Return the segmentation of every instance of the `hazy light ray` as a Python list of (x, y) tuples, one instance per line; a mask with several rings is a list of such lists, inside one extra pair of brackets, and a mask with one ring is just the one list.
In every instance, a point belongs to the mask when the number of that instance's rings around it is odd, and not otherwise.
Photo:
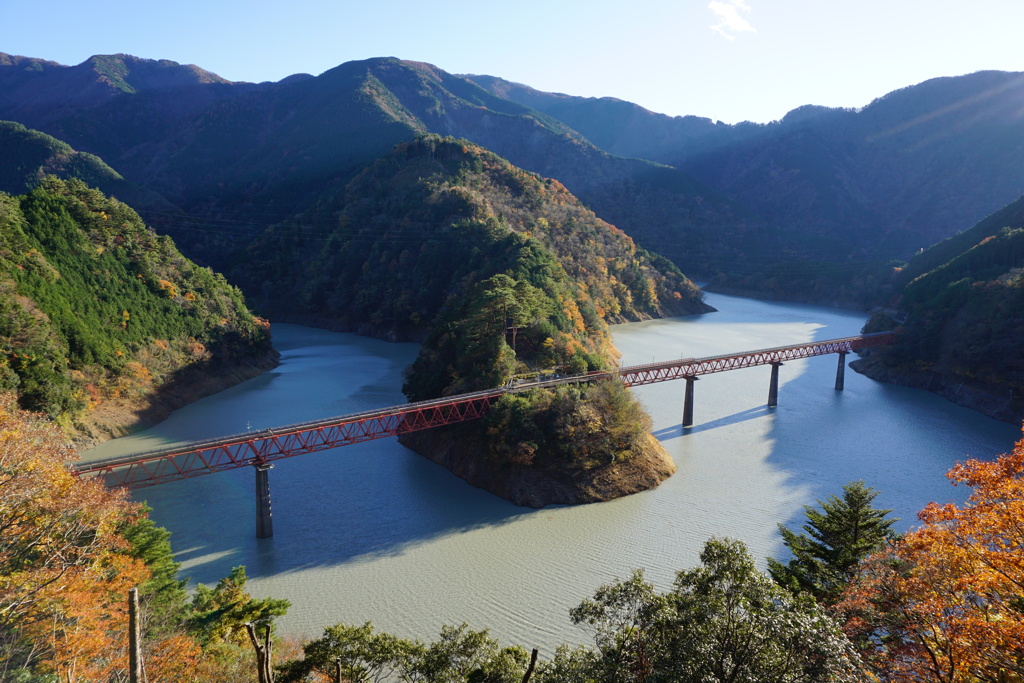
[(1024, 75), (1010, 80), (1003, 84), (989, 89), (970, 97), (964, 98), (940, 108), (932, 110), (920, 116), (884, 130), (866, 139), (870, 142), (873, 142), (896, 135), (909, 129), (957, 111), (966, 107), (988, 100), (1013, 89), (1020, 88), (1024, 85)]

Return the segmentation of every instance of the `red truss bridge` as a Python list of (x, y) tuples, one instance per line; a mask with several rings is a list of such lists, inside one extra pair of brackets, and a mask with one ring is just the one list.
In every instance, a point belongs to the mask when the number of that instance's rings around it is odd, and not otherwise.
[(893, 333), (879, 333), (702, 358), (688, 358), (625, 367), (610, 371), (596, 371), (581, 375), (511, 383), (501, 388), (458, 395), (188, 443), (166, 449), (75, 464), (74, 471), (79, 477), (103, 479), (108, 486), (121, 486), (135, 489), (252, 465), (257, 468), (258, 537), (270, 536), (268, 469), (275, 460), (466, 421), (483, 417), (496, 400), (506, 393), (515, 393), (534, 388), (615, 378), (629, 387), (679, 379), (686, 380), (683, 417), (683, 427), (692, 426), (693, 384), (698, 376), (761, 365), (772, 365), (768, 405), (776, 405), (779, 367), (783, 362), (833, 353), (840, 354), (835, 389), (842, 390), (846, 353), (889, 343), (896, 337)]
[(494, 389), (329, 418), (182, 444), (171, 448), (76, 464), (75, 471), (81, 477), (105, 477), (108, 486), (125, 486), (134, 489), (246, 466), (262, 466), (275, 460), (483, 417), (506, 389)]
[(891, 343), (895, 337), (895, 333), (885, 332), (786, 346), (776, 347), (727, 355), (666, 361), (626, 367), (613, 374), (620, 376), (627, 386), (637, 386), (664, 381), (686, 378), (762, 365), (775, 365), (788, 361), (836, 353), (843, 357), (850, 352)]
[(720, 356), (674, 360), (624, 367), (614, 371), (596, 371), (584, 375), (521, 383), (511, 386), (418, 402), (189, 443), (167, 449), (134, 454), (77, 464), (74, 471), (81, 477), (105, 477), (108, 485), (138, 488), (245, 466), (262, 465), (275, 460), (475, 419), (487, 413), (492, 403), (505, 393), (519, 392), (536, 387), (617, 378), (630, 387), (672, 380), (693, 378), (702, 375), (835, 353), (842, 355), (863, 348), (890, 343), (893, 333), (881, 333), (765, 349)]

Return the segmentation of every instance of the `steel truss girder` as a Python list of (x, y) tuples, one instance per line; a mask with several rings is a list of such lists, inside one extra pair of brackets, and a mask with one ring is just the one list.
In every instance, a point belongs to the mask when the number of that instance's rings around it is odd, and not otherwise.
[(626, 385), (630, 387), (762, 365), (778, 363), (828, 354), (854, 351), (865, 348), (891, 343), (895, 336), (891, 332), (758, 350), (730, 355), (654, 363), (623, 368), (616, 373)]
[(586, 375), (460, 395), (243, 434), (189, 444), (170, 449), (78, 464), (73, 470), (79, 477), (103, 479), (108, 486), (123, 486), (135, 489), (241, 467), (266, 464), (271, 461), (479, 418), (488, 412), (492, 403), (505, 393), (540, 386), (615, 378), (630, 387), (834, 353), (847, 352), (893, 342), (894, 333), (881, 333), (704, 358), (669, 361), (627, 367), (611, 372), (593, 372)]
[(444, 402), (432, 401), (393, 408), (384, 413), (336, 418), (332, 420), (261, 431), (167, 450), (81, 464), (74, 469), (82, 478), (103, 478), (107, 486), (123, 486), (135, 489), (241, 467), (265, 464), (276, 460), (465, 421), (481, 417), (489, 411), (491, 403), (503, 392), (494, 391), (452, 398)]

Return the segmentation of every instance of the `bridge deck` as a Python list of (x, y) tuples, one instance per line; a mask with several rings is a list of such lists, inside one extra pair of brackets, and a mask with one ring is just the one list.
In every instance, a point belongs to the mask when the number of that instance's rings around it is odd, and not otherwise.
[(245, 466), (264, 465), (275, 460), (361, 442), (479, 418), (489, 410), (491, 403), (504, 394), (525, 391), (532, 388), (616, 378), (629, 387), (834, 353), (845, 353), (872, 346), (890, 343), (894, 335), (890, 332), (763, 349), (719, 356), (673, 360), (631, 366), (609, 371), (595, 371), (582, 375), (519, 383), (500, 388), (423, 401), (183, 444), (170, 448), (81, 463), (73, 468), (80, 477), (104, 477), (108, 485), (138, 488)]
[(847, 353), (861, 349), (890, 343), (894, 337), (894, 333), (887, 332), (861, 335), (807, 343), (768, 348), (725, 355), (656, 362), (623, 368), (617, 373), (629, 387), (738, 369), (836, 353)]

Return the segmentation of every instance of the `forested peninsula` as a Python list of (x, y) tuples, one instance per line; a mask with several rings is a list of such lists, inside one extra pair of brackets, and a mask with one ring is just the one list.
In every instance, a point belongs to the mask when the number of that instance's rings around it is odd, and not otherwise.
[[(2, 366), (3, 387), (17, 392), (22, 406), (50, 414), (83, 446), (156, 422), (175, 408), (273, 366), (268, 322), (249, 313), (237, 284), (267, 318), (424, 344), (418, 359), (408, 371), (404, 389), (411, 400), (439, 397), (552, 374), (568, 375), (615, 367), (617, 357), (607, 324), (710, 311), (699, 289), (670, 262), (646, 251), (580, 203), (560, 182), (524, 171), (467, 140), (429, 135), (398, 145), (339, 189), (325, 189), (310, 209), (237, 241), (227, 278), (184, 259), (170, 239), (150, 232), (133, 210), (72, 176), (109, 167), (46, 136), (15, 126), (4, 130), (26, 150), (8, 186), (37, 185), (20, 197), (4, 196), (4, 339), (10, 349)], [(648, 417), (627, 391), (610, 383), (531, 391), (503, 398), (485, 421), (404, 438), (406, 444), (475, 484), (522, 505), (602, 501), (657, 486), (675, 467), (650, 433)], [(66, 181), (44, 174), (49, 168), (73, 177)], [(101, 178), (106, 183), (120, 182), (112, 169)], [(81, 157), (81, 164), (61, 166), (60, 159)], [(209, 238), (228, 244), (230, 233)]]
[[(607, 323), (710, 311), (699, 289), (668, 261), (639, 249), (628, 236), (595, 216), (558, 182), (518, 169), (505, 160), (465, 140), (429, 135), (402, 144), (359, 174), (340, 192), (323, 198), (316, 210), (266, 232), (248, 247), (249, 266), (230, 275), (257, 292), (251, 273), (288, 285), (257, 298), (273, 318), (395, 339), (423, 339), (422, 351), (406, 376), (404, 391), (412, 401), (495, 387), (544, 374), (575, 374), (614, 367), (618, 354), (612, 343)], [(522, 505), (593, 502), (651, 488), (675, 471), (673, 464), (651, 435), (645, 412), (623, 387), (611, 384), (531, 391), (502, 398), (486, 420), (402, 437), (402, 442), (471, 482)], [(322, 245), (311, 257), (303, 225), (333, 226), (317, 235)]]

